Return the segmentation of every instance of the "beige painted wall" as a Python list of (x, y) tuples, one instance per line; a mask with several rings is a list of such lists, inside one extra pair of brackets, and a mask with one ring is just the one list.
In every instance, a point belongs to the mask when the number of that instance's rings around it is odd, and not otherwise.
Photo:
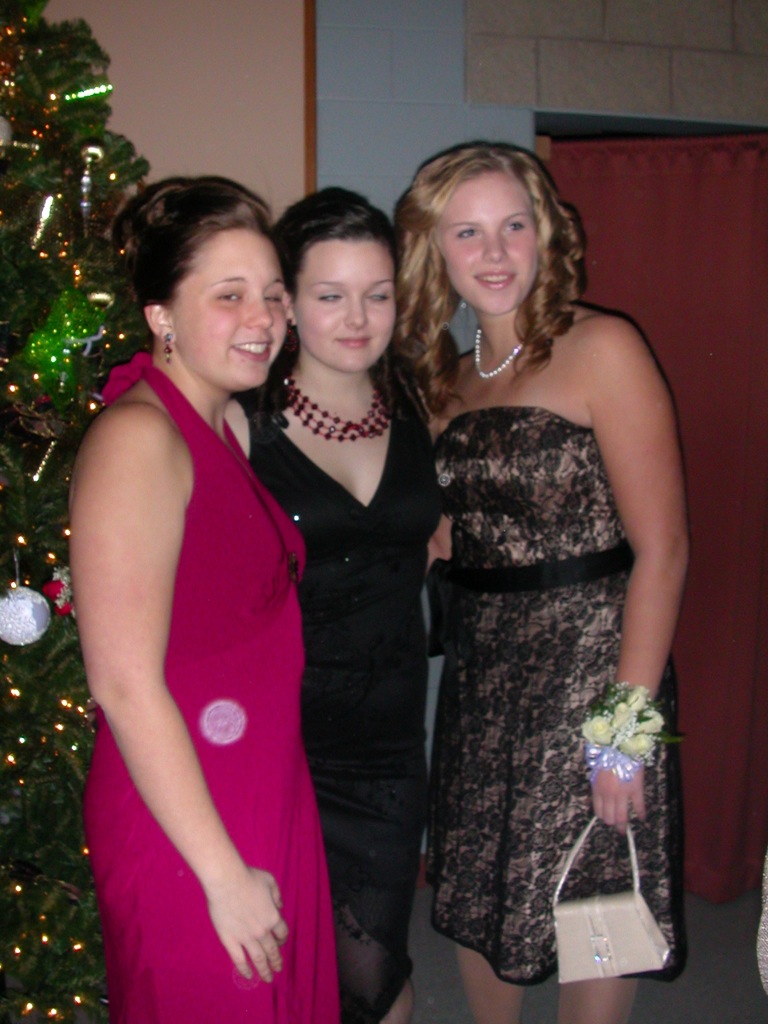
[(225, 5), (199, 0), (51, 0), (43, 13), (49, 23), (81, 18), (87, 22), (97, 42), (111, 57), (109, 76), (113, 87), (110, 129), (127, 137), (151, 165), (151, 180), (171, 174), (215, 173), (229, 176), (260, 192), (278, 214), (287, 204), (304, 195), (304, 80), (303, 0), (228, 0)]

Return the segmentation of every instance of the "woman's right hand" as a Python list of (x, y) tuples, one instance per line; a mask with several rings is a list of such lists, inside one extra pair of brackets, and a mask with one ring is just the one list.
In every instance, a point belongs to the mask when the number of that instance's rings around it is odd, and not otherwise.
[(248, 980), (253, 976), (252, 963), (263, 981), (272, 982), (275, 972), (281, 971), (283, 964), (280, 947), (288, 938), (288, 927), (280, 912), (282, 901), (278, 885), (273, 876), (265, 871), (243, 865), (242, 873), (223, 882), (218, 882), (205, 888), (209, 911), (214, 928), (238, 972)]

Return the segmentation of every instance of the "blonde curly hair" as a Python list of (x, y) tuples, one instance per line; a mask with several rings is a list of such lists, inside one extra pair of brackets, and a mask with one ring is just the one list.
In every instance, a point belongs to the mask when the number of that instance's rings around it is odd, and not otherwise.
[(397, 280), (398, 316), (393, 343), (396, 350), (411, 365), (431, 413), (440, 414), (451, 397), (457, 373), (459, 351), (448, 327), (460, 300), (449, 279), (444, 259), (437, 243), (436, 227), (457, 185), (487, 173), (502, 172), (521, 183), (531, 200), (538, 243), (538, 268), (534, 284), (518, 310), (515, 324), (520, 340), (525, 343), (525, 368), (541, 368), (549, 361), (552, 340), (570, 329), (574, 315), (572, 304), (582, 296), (585, 286), (583, 233), (576, 211), (559, 198), (555, 185), (536, 157), (527, 150), (506, 143), (477, 142), (461, 144), (441, 153), (421, 165), (411, 185), (397, 203), (395, 217), (399, 259)]

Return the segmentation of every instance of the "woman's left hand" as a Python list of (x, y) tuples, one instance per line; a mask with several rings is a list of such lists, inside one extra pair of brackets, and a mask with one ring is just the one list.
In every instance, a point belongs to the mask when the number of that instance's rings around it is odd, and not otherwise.
[(621, 781), (611, 770), (600, 770), (592, 785), (593, 812), (607, 824), (616, 827), (621, 834), (625, 834), (631, 808), (634, 816), (641, 820), (645, 820), (646, 812), (644, 798), (644, 769), (642, 766), (629, 781)]

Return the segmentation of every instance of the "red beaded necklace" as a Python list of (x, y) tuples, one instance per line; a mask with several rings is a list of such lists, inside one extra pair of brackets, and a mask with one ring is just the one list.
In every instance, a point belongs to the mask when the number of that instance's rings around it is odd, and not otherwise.
[(293, 410), (302, 425), (312, 430), (313, 433), (328, 440), (347, 441), (355, 441), (359, 438), (369, 438), (379, 436), (387, 429), (390, 421), (390, 414), (383, 401), (380, 392), (374, 387), (372, 405), (360, 422), (346, 421), (322, 409), (303, 394), (292, 377), (288, 377), (285, 382), (287, 389), (287, 407)]

